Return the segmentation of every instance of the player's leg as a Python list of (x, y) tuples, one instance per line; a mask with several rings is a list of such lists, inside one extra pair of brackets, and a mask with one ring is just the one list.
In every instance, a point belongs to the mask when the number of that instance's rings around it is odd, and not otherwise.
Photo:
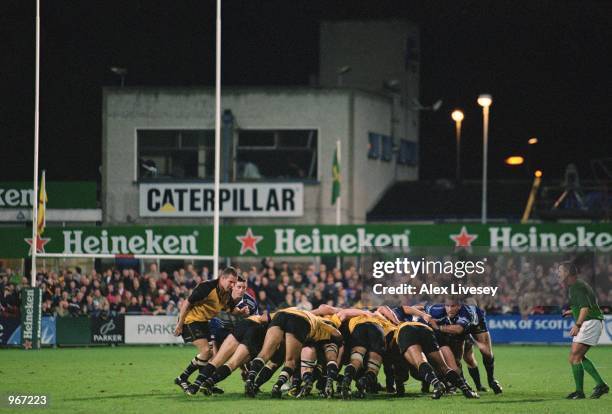
[(194, 322), (189, 324), (185, 324), (183, 328), (182, 337), (186, 343), (191, 342), (196, 348), (198, 352), (185, 369), (174, 381), (184, 392), (189, 393), (190, 391), (190, 385), (188, 381), (189, 377), (196, 371), (202, 369), (207, 363), (210, 356), (210, 349), (208, 339), (209, 334), (207, 322)]
[(213, 392), (212, 387), (208, 387), (204, 386), (206, 380), (212, 377), (217, 369), (219, 367), (225, 363), (232, 355), (236, 350), (239, 344), (239, 343), (231, 333), (223, 342), (219, 350), (201, 370), (197, 378), (191, 386), (197, 390), (201, 390), (204, 394), (209, 395)]
[(349, 364), (345, 368), (341, 386), (341, 391), (343, 398), (350, 398), (350, 388), (351, 384), (357, 373), (363, 366), (365, 357), (367, 350), (364, 346), (354, 346), (351, 350)]
[(584, 370), (582, 362), (590, 346), (577, 342), (573, 342), (570, 350), (569, 359), (575, 383), (575, 391), (569, 394), (566, 398), (571, 399), (581, 399), (585, 398), (584, 391)]
[(247, 379), (247, 383), (254, 384), (255, 379), (268, 360), (269, 360), (283, 340), (284, 332), (279, 326), (272, 326), (267, 330), (262, 348), (258, 355), (251, 362)]
[(477, 391), (484, 392), (488, 390), (482, 386), (478, 365), (474, 355), (472, 339), (468, 338), (465, 342), (463, 354), (463, 359), (466, 363), (470, 377), (471, 377), (475, 385)]
[(285, 333), (285, 360), (283, 369), (272, 389), (272, 396), (279, 399), (282, 395), (281, 387), (292, 377), (296, 370), (299, 363), (303, 344), (293, 333)]
[(300, 357), (300, 373), (294, 372), (293, 381), (289, 393), (294, 396), (300, 398), (308, 396), (312, 389), (314, 381), (314, 372), (317, 362), (317, 356), (315, 346), (303, 346)]
[(434, 391), (432, 395), (432, 399), (439, 399), (444, 393), (445, 387), (442, 381), (437, 377), (433, 368), (425, 357), (421, 345), (417, 344), (413, 344), (406, 349), (403, 354), (404, 359), (411, 365), (418, 369), (418, 376), (433, 387)]
[(362, 387), (365, 386), (365, 390), (369, 393), (378, 393), (378, 374), (380, 370), (382, 363), (383, 358), (381, 353), (372, 351), (367, 354), (366, 370), (365, 374), (360, 380)]
[[(212, 390), (214, 385), (226, 379), (236, 369), (249, 360), (249, 352), (247, 347), (242, 344), (238, 344), (230, 358), (217, 368), (212, 376), (206, 379), (203, 385), (205, 387)], [(226, 340), (223, 346), (225, 346)]]
[(327, 398), (332, 398), (334, 393), (333, 384), (338, 378), (341, 348), (337, 344), (332, 342), (323, 344), (325, 357), (325, 385), (323, 393)]
[(498, 381), (495, 379), (494, 372), (494, 356), (492, 346), (492, 341), (489, 332), (487, 331), (474, 334), (474, 338), (481, 354), (484, 366), (486, 371), (488, 384), (496, 394), (502, 393), (502, 388)]
[(462, 391), (463, 395), (467, 398), (479, 398), (478, 394), (471, 390), (464, 378), (459, 374), (458, 369), (455, 364), (455, 360), (453, 354), (447, 346), (439, 347), (439, 350), (427, 353), (427, 358), (439, 367), (444, 374), (445, 380)]

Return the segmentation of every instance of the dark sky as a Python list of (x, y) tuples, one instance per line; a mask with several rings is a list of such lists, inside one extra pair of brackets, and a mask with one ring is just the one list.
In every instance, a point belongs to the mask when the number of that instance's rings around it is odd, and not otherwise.
[[(481, 115), (475, 99), (480, 92), (493, 94), (490, 140), (490, 175), (495, 178), (524, 178), (526, 171), (507, 168), (501, 162), (506, 155), (526, 152), (526, 140), (533, 135), (541, 138), (535, 156), (547, 179), (560, 179), (566, 163), (577, 162), (582, 177), (591, 177), (589, 160), (612, 156), (612, 75), (609, 57), (612, 35), (612, 1), (513, 0), (473, 1), (293, 0), (224, 0), (223, 83), (229, 85), (305, 85), (318, 70), (318, 25), (321, 20), (406, 18), (421, 25), (421, 102), (429, 103), (443, 97), (444, 105), (438, 112), (421, 114), (421, 175), (424, 179), (454, 176), (454, 126), (448, 115), (455, 106), (465, 110), (463, 148), (465, 177), (477, 178), (481, 172)], [(41, 168), (46, 168), (48, 180), (96, 180), (101, 159), (101, 86), (119, 84), (109, 69), (110, 65), (128, 67), (126, 85), (212, 85), (214, 81), (214, 1), (152, 0), (104, 1), (42, 0), (41, 101)], [(1, 181), (32, 178), (34, 99), (34, 0), (4, 0), (0, 6), (0, 54), (3, 60), (0, 88)]]

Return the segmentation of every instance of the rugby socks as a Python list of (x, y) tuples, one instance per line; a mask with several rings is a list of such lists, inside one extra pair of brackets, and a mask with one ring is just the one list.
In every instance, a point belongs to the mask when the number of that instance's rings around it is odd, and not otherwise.
[(293, 375), (293, 379), (292, 381), (291, 388), (295, 388), (296, 389), (300, 387), (301, 385), (302, 380), (301, 376), (299, 372), (298, 372)]
[(348, 364), (350, 365), (347, 365), (344, 371), (344, 377), (350, 383), (354, 378), (356, 374), (356, 369), (352, 364)]
[(294, 372), (294, 369), (289, 367), (284, 367), (276, 383), (275, 382), (275, 387), (282, 387), (292, 376)]
[(446, 374), (446, 380), (463, 391), (469, 391), (469, 387), (465, 380), (455, 371), (453, 370), (449, 370)]
[(584, 386), (584, 371), (582, 362), (577, 364), (572, 364), (572, 371), (574, 378), (574, 379), (576, 386), (576, 391), (583, 392)]
[(494, 375), (494, 357), (490, 356), (483, 355), (482, 357), (484, 366), (487, 374), (487, 379), (489, 384), (491, 383), (495, 380)]
[(420, 364), (418, 369), (420, 378), (421, 378), (429, 384), (433, 386), (440, 382), (435, 373), (434, 370), (430, 364), (426, 362)]
[(199, 354), (192, 359), (187, 367), (179, 377), (182, 381), (187, 381), (188, 379), (194, 372), (207, 364), (207, 360), (203, 360), (199, 358), (198, 357)]
[(479, 370), (477, 366), (473, 368), (468, 367), (468, 371), (477, 389), (481, 389), (482, 387)]
[(264, 366), (257, 377), (256, 381), (255, 382), (255, 386), (258, 388), (262, 385), (266, 383), (272, 376), (274, 371), (269, 367), (268, 366)]
[(201, 386), (203, 382), (214, 375), (216, 368), (213, 364), (209, 363), (206, 364), (206, 365), (200, 368), (200, 370), (199, 374), (194, 382), (195, 387), (196, 386)]
[(602, 379), (593, 363), (585, 356), (582, 361), (582, 366), (584, 370), (585, 371), (594, 379), (597, 385), (601, 385), (605, 384), (604, 380)]
[(211, 385), (214, 384), (218, 383), (222, 381), (231, 375), (232, 371), (228, 365), (223, 365), (217, 369), (213, 375), (208, 381), (212, 381)]
[(329, 361), (326, 367), (326, 376), (334, 380), (336, 380), (338, 375), (339, 369), (337, 363), (334, 361)]
[(250, 367), (248, 374), (247, 380), (254, 381), (260, 371), (261, 371), (265, 364), (264, 360), (260, 358), (256, 358), (251, 362)]

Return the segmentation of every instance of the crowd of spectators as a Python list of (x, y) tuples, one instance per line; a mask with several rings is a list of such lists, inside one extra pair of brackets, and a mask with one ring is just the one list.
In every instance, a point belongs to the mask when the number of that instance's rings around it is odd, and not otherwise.
[[(94, 270), (86, 274), (78, 267), (56, 271), (42, 269), (37, 276), (37, 284), (42, 290), (42, 309), (44, 315), (68, 316), (114, 314), (177, 315), (181, 305), (197, 284), (212, 277), (208, 268), (195, 269), (191, 264), (173, 271), (160, 271), (153, 262), (143, 275), (132, 269), (105, 269), (102, 273)], [(294, 306), (307, 310), (326, 304), (341, 307), (363, 307), (379, 305), (383, 299), (387, 302), (409, 304), (424, 302), (443, 302), (446, 298), (441, 295), (387, 296), (382, 298), (370, 293), (373, 280), (348, 262), (343, 269), (329, 268), (324, 264), (290, 264), (284, 261), (278, 265), (272, 259), (264, 259), (259, 266), (238, 267), (239, 273), (248, 283), (248, 291), (257, 301), (261, 312)], [(410, 283), (418, 288), (423, 284), (446, 285), (452, 282), (476, 286), (499, 286), (496, 296), (481, 295), (473, 299), (490, 314), (520, 314), (524, 316), (531, 314), (558, 313), (567, 302), (566, 293), (559, 285), (556, 272), (559, 261), (527, 256), (500, 256), (491, 257), (487, 264), (485, 273), (478, 280), (454, 279), (450, 276), (430, 275), (409, 280), (389, 279), (385, 283)], [(612, 265), (607, 257), (601, 256), (580, 267), (582, 277), (594, 287), (601, 306), (609, 313), (612, 302)], [(0, 269), (0, 313), (6, 315), (19, 314), (19, 288), (28, 285), (28, 279), (18, 276), (10, 269)]]

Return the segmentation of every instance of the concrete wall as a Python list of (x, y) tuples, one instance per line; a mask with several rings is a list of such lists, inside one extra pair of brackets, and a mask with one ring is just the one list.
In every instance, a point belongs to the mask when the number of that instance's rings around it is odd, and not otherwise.
[[(222, 97), (222, 108), (231, 110), (239, 127), (243, 129), (305, 128), (318, 129), (318, 183), (305, 183), (304, 202), (304, 217), (298, 218), (225, 219), (225, 223), (335, 224), (335, 207), (330, 204), (332, 179), (331, 166), (337, 139), (341, 140), (342, 154), (342, 222), (347, 223), (361, 223), (365, 221), (365, 215), (395, 178), (395, 158), (390, 162), (367, 160), (367, 147), (368, 131), (390, 134), (392, 100), (385, 96), (342, 89), (286, 88), (225, 88)], [(103, 186), (102, 191), (105, 224), (117, 224), (131, 222), (146, 224), (172, 224), (207, 223), (210, 219), (182, 219), (140, 218), (138, 184), (136, 180), (136, 131), (140, 128), (191, 128), (214, 129), (214, 90), (207, 88), (127, 88), (105, 88), (103, 95)], [(397, 166), (401, 176), (417, 176), (415, 167)]]

